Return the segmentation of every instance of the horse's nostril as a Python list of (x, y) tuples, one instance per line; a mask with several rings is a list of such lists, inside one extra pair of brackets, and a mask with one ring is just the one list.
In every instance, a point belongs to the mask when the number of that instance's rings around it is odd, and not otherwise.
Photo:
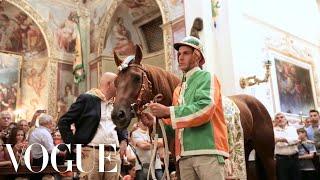
[(122, 110), (121, 109), (118, 113), (118, 118), (121, 119), (125, 118), (125, 112)]

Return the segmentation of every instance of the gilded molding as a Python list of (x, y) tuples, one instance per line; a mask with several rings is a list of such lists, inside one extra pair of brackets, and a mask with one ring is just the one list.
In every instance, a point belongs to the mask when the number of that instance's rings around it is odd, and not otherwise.
[(320, 105), (320, 85), (318, 76), (317, 69), (315, 62), (315, 57), (312, 51), (312, 49), (317, 48), (319, 47), (314, 47), (314, 46), (304, 42), (285, 33), (281, 33), (281, 35), (275, 36), (270, 36), (266, 38), (265, 42), (265, 46), (269, 49), (271, 50), (292, 58), (296, 59), (303, 62), (310, 64), (312, 68), (313, 77), (315, 89), (316, 99), (318, 105)]
[(53, 117), (57, 117), (57, 78), (58, 64), (57, 60), (51, 59), (49, 59), (49, 62), (47, 68), (47, 78), (49, 79), (48, 86), (48, 114), (52, 115)]
[(265, 43), (267, 47), (275, 50), (279, 51), (284, 54), (291, 57), (296, 58), (309, 63), (313, 61), (313, 57), (310, 48), (307, 47), (299, 42), (297, 44), (297, 41), (292, 38), (288, 35), (284, 35), (280, 37), (267, 37)]

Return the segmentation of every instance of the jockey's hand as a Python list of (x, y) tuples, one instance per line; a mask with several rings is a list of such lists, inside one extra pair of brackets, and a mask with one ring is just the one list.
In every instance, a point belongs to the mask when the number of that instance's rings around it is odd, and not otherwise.
[(150, 103), (149, 105), (150, 111), (153, 115), (159, 118), (166, 118), (170, 116), (170, 111), (169, 107), (163, 105), (158, 103)]
[(146, 126), (150, 128), (151, 126), (152, 128), (155, 118), (152, 114), (147, 112), (148, 113), (142, 113), (141, 116), (141, 122)]
[(124, 139), (123, 141), (121, 141), (119, 145), (120, 149), (119, 150), (121, 158), (122, 157), (124, 157), (122, 156), (126, 154), (127, 147), (127, 143)]

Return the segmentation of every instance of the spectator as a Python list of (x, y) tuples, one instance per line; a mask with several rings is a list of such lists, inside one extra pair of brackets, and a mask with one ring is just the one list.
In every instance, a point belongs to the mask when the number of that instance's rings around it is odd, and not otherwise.
[(316, 131), (319, 131), (319, 112), (316, 110), (313, 109), (309, 111), (310, 121), (311, 122), (311, 126), (310, 126), (306, 129), (307, 133), (307, 135), (308, 139), (314, 141), (314, 135)]
[(278, 122), (276, 127), (274, 127), (275, 146), (276, 164), (276, 171), (278, 180), (300, 180), (300, 176), (298, 156), (298, 143), (299, 141), (297, 133), (295, 128), (288, 125), (287, 119), (283, 113), (277, 113), (275, 116), (276, 121)]
[(27, 120), (20, 120), (17, 124), (17, 126), (18, 128), (23, 130), (25, 134), (27, 134), (29, 130), (29, 126)]
[[(83, 172), (80, 174), (80, 178), (118, 180), (120, 175), (121, 160), (118, 148), (122, 153), (127, 147), (127, 131), (118, 129), (112, 121), (111, 117), (111, 113), (113, 109), (113, 103), (116, 92), (114, 81), (117, 77), (116, 74), (110, 73), (104, 73), (100, 79), (100, 84), (98, 89), (94, 88), (79, 96), (75, 103), (73, 103), (67, 113), (66, 113), (59, 119), (58, 126), (64, 142), (68, 144), (71, 143), (86, 145), (82, 149), (83, 156), (82, 161), (82, 166), (84, 170), (90, 170), (90, 172)], [(99, 173), (98, 170), (99, 158), (95, 156), (98, 152), (99, 144), (104, 144), (110, 146), (105, 146), (104, 150), (105, 156), (110, 156), (111, 161), (105, 161), (105, 169), (112, 169), (117, 165), (117, 172), (111, 172)], [(75, 132), (73, 135), (71, 128), (72, 124), (75, 124)], [(116, 144), (116, 152), (114, 152), (114, 148), (110, 144)], [(95, 163), (92, 170), (92, 163)]]
[(53, 133), (53, 137), (54, 145), (57, 145), (63, 143), (60, 132), (57, 130)]
[(10, 113), (6, 111), (2, 111), (4, 112), (0, 112), (0, 141), (5, 142), (7, 142), (7, 140), (10, 134), (9, 126), (12, 121), (12, 117)]
[(4, 144), (0, 142), (0, 167), (3, 166), (11, 165), (11, 161), (10, 160), (9, 155)]
[(176, 171), (174, 171), (170, 173), (170, 180), (178, 180), (176, 173)]
[(17, 123), (13, 122), (12, 121), (9, 125), (9, 127), (8, 127), (10, 131), (15, 128), (17, 128)]
[[(137, 176), (136, 175), (137, 180), (143, 180), (147, 179), (147, 174), (146, 174), (144, 169), (148, 169), (149, 167), (148, 166), (150, 162), (151, 158), (151, 150), (152, 146), (150, 137), (148, 132), (148, 127), (146, 126), (140, 121), (138, 125), (139, 127), (137, 130), (132, 133), (132, 139), (136, 144), (136, 149), (135, 151), (137, 158), (136, 164)], [(159, 155), (157, 155), (155, 163), (155, 167), (156, 179), (160, 180), (163, 174), (161, 165), (161, 161), (159, 157)], [(159, 147), (163, 146), (162, 139), (159, 139), (158, 143), (158, 147)]]
[[(42, 114), (39, 119), (39, 127), (34, 129), (30, 135), (29, 140), (29, 145), (36, 143), (43, 145), (46, 149), (50, 155), (54, 147), (53, 140), (53, 139), (50, 133), (52, 126), (52, 116), (46, 114)], [(43, 161), (43, 154), (42, 149), (39, 145), (34, 145), (32, 148), (31, 154), (33, 159), (32, 165), (39, 166), (41, 166)]]
[(307, 117), (304, 122), (305, 126), (305, 128), (307, 128), (311, 126), (311, 121), (309, 117)]
[(123, 178), (123, 180), (135, 180), (136, 174), (135, 166), (130, 164), (125, 166), (124, 165), (127, 176), (126, 174)]
[(316, 173), (315, 168), (313, 164), (312, 160), (316, 152), (316, 149), (312, 141), (308, 140), (307, 137), (307, 133), (305, 129), (302, 128), (297, 130), (299, 137), (300, 141), (301, 139), (301, 145), (300, 143), (298, 147), (299, 151), (299, 163), (300, 167), (301, 175), (302, 180), (316, 180)]
[(25, 138), (25, 134), (23, 130), (22, 129), (14, 128), (11, 131), (8, 141), (9, 144), (12, 144), (14, 153), (16, 157), (17, 160), (23, 160), (23, 154), (25, 150), (26, 149), (28, 144)]

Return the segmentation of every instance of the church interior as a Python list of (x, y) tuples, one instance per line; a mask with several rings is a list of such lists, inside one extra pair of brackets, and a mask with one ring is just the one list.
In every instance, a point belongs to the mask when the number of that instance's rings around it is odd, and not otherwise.
[(58, 120), (76, 100), (79, 95), (99, 85), (101, 75), (106, 72), (118, 72), (114, 59), (114, 52), (123, 59), (135, 53), (136, 44), (141, 47), (143, 54), (142, 63), (155, 66), (175, 74), (182, 78), (182, 72), (178, 69), (177, 52), (172, 45), (192, 33), (195, 18), (202, 18), (203, 26), (198, 35), (204, 46), (204, 54), (206, 61), (204, 69), (215, 74), (221, 82), (222, 94), (226, 96), (241, 94), (247, 94), (255, 97), (263, 103), (272, 118), (277, 111), (286, 114), (290, 123), (296, 125), (308, 118), (310, 109), (320, 109), (320, 0), (241, 0), (137, 0), (0, 0), (0, 111), (10, 111), (14, 116), (14, 122), (24, 119), (30, 122), (36, 110), (43, 110)]
[[(5, 0), (0, 2), (1, 13), (0, 58), (1, 111), (8, 110), (13, 112), (17, 121), (21, 119), (30, 119), (35, 111), (39, 109), (46, 110), (57, 119), (75, 100), (78, 95), (98, 86), (101, 74), (108, 71), (118, 72), (112, 56), (115, 51), (121, 58), (134, 54), (136, 44), (143, 48), (143, 63), (156, 66), (181, 76), (178, 66), (176, 52), (173, 47), (173, 43), (177, 42), (190, 34), (193, 22), (196, 17), (201, 17), (204, 23), (203, 28), (199, 35), (204, 45), (206, 60), (205, 69), (215, 73), (221, 81), (224, 95), (245, 94), (253, 95), (263, 102), (271, 115), (277, 112), (288, 113), (292, 119), (298, 120), (306, 116), (309, 108), (318, 108), (320, 103), (319, 64), (319, 35), (320, 28), (317, 18), (319, 18), (319, 1), (312, 1), (304, 2), (284, 0), (280, 2), (260, 0), (261, 1), (246, 0), (241, 3), (234, 1), (222, 1), (214, 0), (198, 4), (192, 1), (174, 0)], [(81, 75), (76, 77), (74, 72), (77, 66), (81, 68)], [(193, 11), (194, 6), (200, 11)]]

